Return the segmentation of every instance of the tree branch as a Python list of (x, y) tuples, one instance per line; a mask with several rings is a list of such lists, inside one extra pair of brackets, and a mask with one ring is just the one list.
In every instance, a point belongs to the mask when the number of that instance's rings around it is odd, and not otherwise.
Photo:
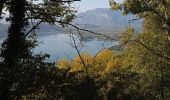
[(32, 27), (25, 35), (26, 38), (33, 30), (34, 30), (44, 21), (40, 20), (37, 24)]
[(91, 33), (97, 35), (105, 37), (111, 40), (117, 40), (112, 38), (111, 37), (101, 33), (99, 33), (92, 31), (86, 29), (80, 28), (77, 26), (68, 22), (59, 21), (55, 21), (55, 22), (67, 25), (71, 26), (77, 29), (78, 30), (79, 30)]
[[(76, 41), (72, 33), (71, 38), (73, 39), (73, 43), (76, 50), (81, 61), (85, 70), (88, 80), (90, 78), (87, 67), (81, 54), (79, 50), (77, 44), (76, 46)], [(79, 34), (81, 34), (80, 32)]]
[[(111, 40), (117, 40), (112, 38), (111, 37), (101, 33), (99, 33), (92, 31), (86, 29), (80, 28), (77, 26), (68, 22), (58, 21), (54, 21), (57, 23), (68, 25), (73, 27), (76, 28), (77, 32), (78, 30), (79, 35), (82, 35), (80, 34), (80, 30), (83, 31), (88, 32), (92, 34), (95, 34), (96, 35), (105, 37)], [(27, 36), (40, 25), (43, 21), (43, 19), (40, 20), (42, 21), (40, 21), (35, 25), (32, 27), (32, 29), (27, 32), (25, 36)]]
[(170, 60), (170, 57), (168, 57), (156, 52), (155, 50), (147, 46), (138, 40), (131, 40), (134, 42), (139, 44), (148, 50), (155, 55), (159, 57), (164, 58)]

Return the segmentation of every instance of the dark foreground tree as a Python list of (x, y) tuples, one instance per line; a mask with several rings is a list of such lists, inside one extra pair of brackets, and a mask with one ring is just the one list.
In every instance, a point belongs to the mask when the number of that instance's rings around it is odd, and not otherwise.
[[(41, 90), (44, 85), (46, 81), (43, 81), (44, 77), (42, 76), (43, 72), (48, 73), (47, 67), (50, 65), (43, 63), (43, 60), (48, 56), (44, 54), (34, 55), (32, 51), (32, 48), (34, 48), (36, 44), (36, 40), (30, 36), (32, 36), (33, 29), (34, 31), (40, 23), (45, 22), (52, 24), (53, 23), (54, 25), (56, 18), (67, 21), (71, 21), (73, 17), (69, 17), (73, 15), (74, 15), (74, 10), (64, 4), (69, 2), (70, 3), (74, 1), (74, 0), (65, 1), (59, 0), (60, 1), (45, 0), (40, 4), (33, 4), (33, 2), (26, 0), (1, 0), (0, 3), (0, 15), (2, 15), (2, 10), (6, 8), (10, 15), (7, 19), (10, 24), (10, 26), (8, 30), (8, 35), (7, 39), (3, 42), (1, 50), (0, 73), (0, 99), (5, 100), (14, 99), (18, 100), (22, 98), (24, 95), (28, 94), (30, 95), (35, 93), (36, 90)], [(32, 25), (32, 22), (31, 24), (29, 23), (34, 19), (37, 24)], [(39, 88), (36, 86), (38, 82), (41, 88)], [(43, 85), (43, 86), (38, 81), (42, 81)], [(69, 19), (69, 20), (65, 20), (65, 19)]]
[(9, 10), (10, 16), (9, 18), (11, 25), (8, 30), (8, 37), (6, 41), (4, 42), (2, 46), (3, 50), (1, 52), (1, 57), (3, 57), (5, 62), (9, 68), (15, 66), (22, 58), (22, 62), (23, 61), (27, 58), (31, 56), (30, 48), (31, 46), (31, 42), (26, 39), (25, 35), (26, 29), (29, 23), (27, 22), (29, 21), (24, 19), (26, 18), (25, 14), (27, 10), (28, 2), (27, 4), (26, 0), (12, 0), (8, 3), (10, 3), (10, 7)]

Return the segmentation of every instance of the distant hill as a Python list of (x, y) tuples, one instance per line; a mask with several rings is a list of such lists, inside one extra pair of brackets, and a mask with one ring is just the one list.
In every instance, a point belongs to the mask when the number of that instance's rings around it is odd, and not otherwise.
[[(136, 18), (137, 17), (131, 14), (127, 15), (126, 16), (122, 15), (121, 11), (115, 11), (108, 8), (98, 8), (93, 10), (88, 10), (88, 11), (77, 14), (77, 19), (74, 20), (74, 23), (82, 24), (87, 26), (88, 25), (103, 26), (112, 26), (114, 28), (126, 28), (128, 25), (129, 20), (134, 19), (132, 18)], [(132, 24), (132, 26), (135, 26), (135, 28), (139, 28), (141, 25), (141, 21), (137, 21)]]
[[(61, 32), (62, 28), (60, 26), (56, 26), (48, 25), (47, 23), (43, 23), (42, 25), (41, 23), (39, 27), (37, 27), (36, 32), (38, 35), (39, 36), (50, 35), (55, 34), (59, 34), (57, 33)], [(6, 37), (7, 36), (7, 32), (8, 30), (9, 24), (5, 24), (1, 23), (0, 26), (0, 39)], [(29, 27), (28, 30), (30, 29)]]
[[(122, 15), (121, 11), (115, 11), (108, 8), (96, 8), (98, 9), (91, 10), (85, 11), (87, 12), (82, 12), (78, 14), (77, 13), (77, 17), (73, 22), (73, 23), (78, 25), (79, 27), (83, 28), (96, 32), (107, 35), (117, 40), (120, 35), (120, 33), (124, 32), (127, 28), (129, 25), (129, 20), (136, 18), (136, 16), (131, 14), (126, 15)], [(136, 21), (130, 25), (138, 31), (142, 30), (141, 29), (142, 21), (140, 20), (141, 21)], [(86, 34), (84, 35), (85, 39), (97, 37), (91, 34)], [(85, 33), (87, 33), (86, 31)]]

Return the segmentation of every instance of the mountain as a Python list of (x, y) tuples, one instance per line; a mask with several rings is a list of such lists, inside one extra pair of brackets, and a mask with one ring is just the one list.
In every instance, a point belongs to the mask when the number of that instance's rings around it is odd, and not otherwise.
[[(73, 19), (73, 23), (78, 25), (81, 28), (88, 29), (86, 30), (91, 30), (91, 31), (99, 33), (104, 34), (111, 37), (112, 38), (117, 40), (120, 35), (120, 33), (124, 32), (127, 28), (129, 26), (129, 20), (136, 18), (136, 16), (131, 14), (126, 15), (122, 15), (122, 13), (119, 9), (119, 11), (115, 11), (111, 9), (107, 8), (96, 8), (98, 9), (91, 10), (85, 11), (87, 12), (82, 12), (78, 14), (77, 13), (77, 17), (74, 21)], [(142, 20), (138, 20), (140, 21), (135, 21), (132, 23), (130, 25), (138, 31), (140, 31), (141, 30)], [(83, 34), (85, 39), (91, 38), (92, 39), (97, 36), (93, 34), (88, 34), (87, 32), (83, 32), (85, 33)], [(100, 37), (99, 39), (104, 39), (104, 37)]]
[[(82, 12), (78, 14), (77, 15), (77, 19), (74, 20), (74, 23), (76, 23), (84, 25), (93, 25), (103, 27), (103, 26), (107, 27), (105, 26), (110, 26), (114, 28), (126, 28), (128, 26), (129, 22), (129, 20), (136, 18), (136, 16), (131, 14), (125, 15), (127, 16), (123, 15), (122, 15), (121, 11), (115, 11), (111, 9), (107, 8), (96, 8), (98, 9), (91, 10), (85, 11), (87, 12)], [(139, 28), (141, 25), (141, 21), (137, 21), (132, 24), (132, 26), (135, 26), (135, 28)]]

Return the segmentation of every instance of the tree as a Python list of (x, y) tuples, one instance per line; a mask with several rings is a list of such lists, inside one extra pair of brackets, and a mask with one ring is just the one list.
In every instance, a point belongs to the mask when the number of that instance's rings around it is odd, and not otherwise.
[[(140, 75), (145, 74), (146, 74), (146, 76), (142, 78), (141, 77), (142, 81), (139, 81), (143, 84), (145, 84), (143, 89), (146, 91), (150, 91), (150, 95), (145, 97), (151, 98), (160, 99), (164, 100), (169, 98), (169, 87), (166, 85), (169, 84), (168, 78), (169, 74), (169, 63), (170, 51), (169, 53), (170, 47), (170, 38), (169, 40), (170, 34), (170, 28), (169, 30), (170, 25), (169, 22), (170, 22), (169, 18), (170, 12), (169, 13), (170, 1), (168, 0), (125, 0), (122, 4), (118, 4), (114, 2), (111, 0), (110, 2), (113, 8), (123, 10), (123, 13), (127, 14), (129, 13), (136, 14), (140, 19), (141, 17), (144, 21), (143, 30), (138, 36), (133, 35), (136, 32), (131, 29), (128, 30), (123, 37), (123, 42), (129, 44), (126, 47), (125, 51), (127, 52), (124, 60), (125, 60), (123, 65), (132, 70), (139, 73)], [(139, 19), (132, 19), (132, 21), (137, 20)]]
[[(34, 55), (31, 50), (33, 48), (36, 46), (36, 42), (37, 41), (32, 38), (31, 38), (33, 30), (35, 30), (41, 23), (46, 22), (50, 24), (55, 24), (56, 19), (57, 20), (61, 20), (67, 22), (72, 21), (70, 20), (74, 18), (74, 15), (75, 11), (68, 6), (63, 3), (70, 3), (74, 1), (74, 0), (63, 1), (61, 0), (59, 1), (45, 0), (40, 4), (34, 4), (30, 1), (24, 0), (1, 0), (0, 3), (0, 17), (3, 12), (2, 13), (2, 9), (6, 9), (10, 13), (10, 17), (6, 19), (10, 22), (10, 26), (8, 30), (8, 35), (7, 39), (3, 42), (2, 47), (1, 54), (0, 54), (3, 61), (0, 65), (0, 95), (1, 93), (0, 98), (6, 100), (11, 99), (15, 99), (19, 100), (24, 95), (28, 92), (29, 88), (36, 89), (38, 88), (33, 86), (35, 85), (34, 83), (39, 80), (37, 78), (38, 76), (41, 79), (45, 78), (38, 75), (40, 74), (34, 76), (33, 78), (37, 79), (33, 81), (35, 82), (30, 82), (31, 78), (31, 76), (30, 76), (33, 72), (37, 73), (39, 70), (42, 74), (47, 65), (47, 64), (43, 63), (43, 61), (48, 55), (41, 54), (39, 55)], [(33, 19), (35, 23), (31, 23)], [(32, 26), (30, 29), (27, 27)], [(24, 80), (27, 79), (29, 80)]]
[[(25, 33), (26, 28), (28, 24), (28, 20), (25, 20), (25, 14), (27, 10), (26, 8), (27, 4), (28, 3), (24, 0), (17, 1), (13, 0), (9, 3), (11, 3), (9, 11), (10, 13), (11, 14), (9, 20), (10, 18), (11, 25), (8, 31), (9, 32), (8, 37), (8, 39), (3, 43), (2, 48), (5, 49), (1, 51), (1, 57), (4, 57), (4, 62), (10, 67), (15, 66), (19, 59), (26, 59), (24, 58), (30, 56), (30, 52), (31, 43), (29, 43), (28, 39), (27, 41), (24, 35)], [(19, 12), (21, 13), (18, 13)]]

